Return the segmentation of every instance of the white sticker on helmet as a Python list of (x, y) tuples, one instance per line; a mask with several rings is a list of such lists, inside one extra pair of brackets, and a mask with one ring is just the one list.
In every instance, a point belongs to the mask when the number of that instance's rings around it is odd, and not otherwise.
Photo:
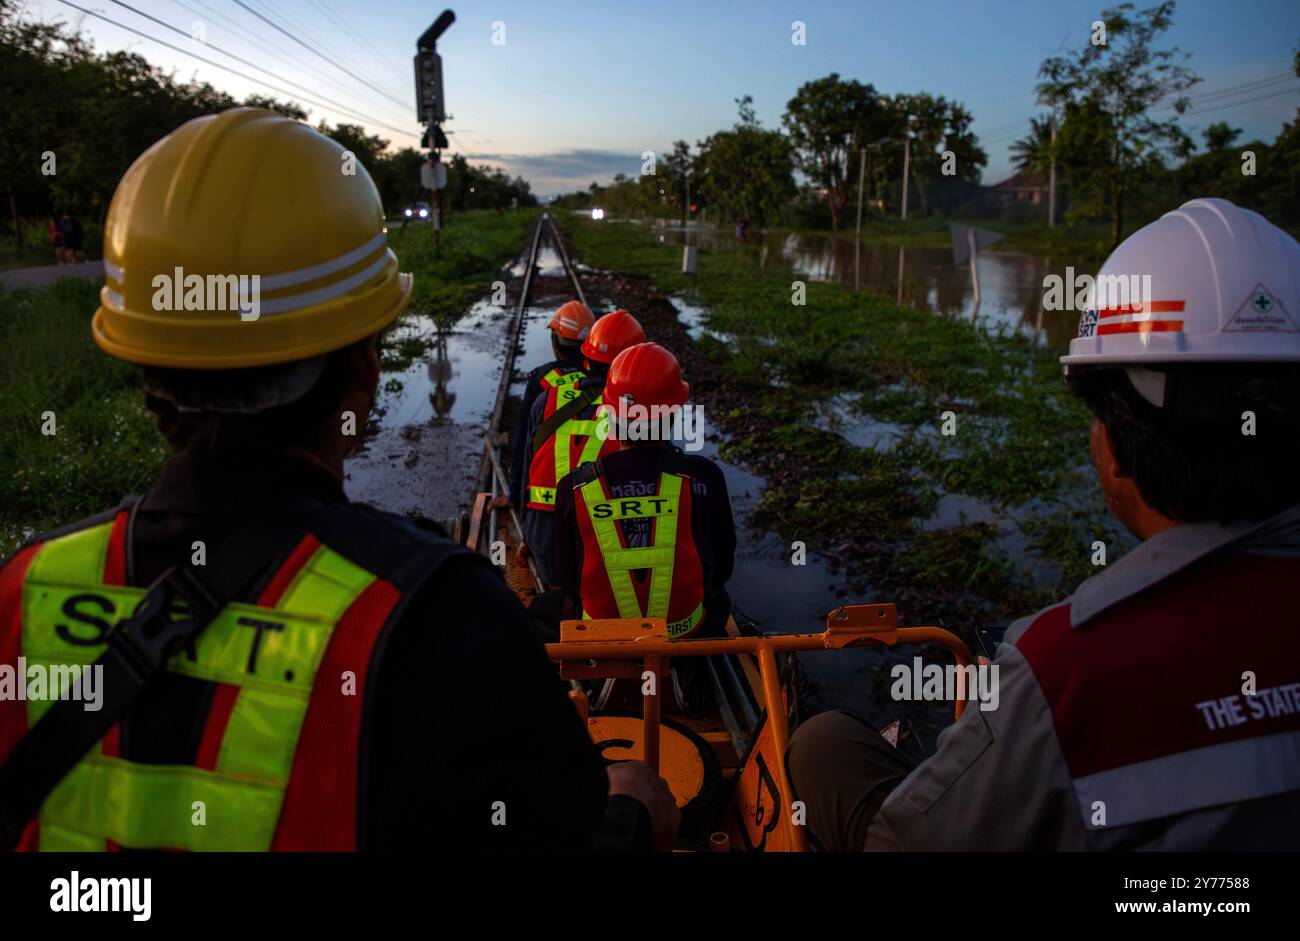
[(1261, 283), (1257, 283), (1228, 324), (1223, 328), (1224, 332), (1297, 332), (1297, 326), (1276, 296)]

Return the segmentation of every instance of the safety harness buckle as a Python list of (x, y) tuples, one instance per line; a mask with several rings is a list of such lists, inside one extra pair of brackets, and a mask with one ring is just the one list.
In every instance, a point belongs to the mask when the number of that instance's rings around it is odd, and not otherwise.
[[(109, 648), (119, 655), (124, 665), (143, 679), (153, 674), (196, 633), (201, 630), (218, 614), (221, 606), (188, 566), (173, 566), (151, 584), (140, 604), (131, 616), (117, 625), (108, 640)], [(184, 615), (178, 618), (173, 617), (177, 600), (185, 604)]]

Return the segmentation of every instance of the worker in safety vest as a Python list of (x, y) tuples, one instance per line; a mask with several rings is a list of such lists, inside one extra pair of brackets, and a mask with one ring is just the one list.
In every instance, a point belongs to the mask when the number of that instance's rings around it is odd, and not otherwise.
[(1011, 625), (990, 669), (966, 678), (975, 695), (958, 722), (941, 734), (936, 754), (913, 770), (877, 732), (841, 712), (821, 713), (794, 732), (788, 755), (792, 784), (807, 808), (810, 841), (823, 849), (1133, 850), (1295, 849), (1300, 843), (1300, 637), (1296, 588), (1300, 581), (1300, 243), (1259, 215), (1221, 199), (1196, 199), (1139, 230), (1116, 249), (1103, 266), (1064, 363), (1068, 385), (1092, 410), (1091, 452), (1110, 511), (1142, 543), (1089, 578), (1067, 599)]
[(520, 412), (521, 420), (517, 422), (513, 443), (510, 471), (509, 494), (499, 496), (492, 502), (496, 507), (520, 506), (523, 485), (528, 465), (528, 419), (537, 398), (562, 385), (575, 386), (585, 375), (581, 346), (596, 321), (591, 311), (579, 301), (571, 300), (559, 307), (548, 324), (551, 335), (553, 360), (533, 369), (526, 378)]
[(617, 443), (601, 431), (597, 413), (609, 363), (623, 350), (645, 340), (645, 333), (636, 318), (625, 310), (616, 310), (598, 318), (580, 348), (584, 358), (583, 376), (575, 382), (565, 375), (544, 397), (539, 395), (530, 412), (527, 431), (527, 476), (526, 507), (522, 524), (527, 552), (535, 558), (539, 575), (548, 586), (555, 586), (554, 539), (555, 497), (557, 484), (573, 470), (617, 449)]
[(556, 504), (557, 571), (564, 590), (584, 618), (664, 617), (671, 637), (721, 635), (731, 612), (725, 585), (733, 570), (736, 539), (725, 479), (719, 467), (705, 457), (685, 454), (671, 442), (669, 423), (661, 418), (685, 407), (690, 389), (673, 354), (655, 343), (643, 343), (623, 351), (610, 366), (604, 395), (611, 437), (618, 440), (619, 450), (583, 467), (560, 483)]
[[(93, 339), (107, 354), (140, 366), (146, 402), (175, 453), (146, 496), (33, 539), (0, 566), (0, 678), (76, 675), (59, 700), (47, 682), (0, 698), (0, 847), (25, 849), (346, 850), (357, 848), (646, 845), (671, 840), (676, 806), (657, 775), (634, 763), (605, 767), (516, 601), (488, 560), (454, 544), (438, 527), (350, 503), (343, 491), (343, 461), (360, 442), (380, 376), (378, 336), (407, 307), (413, 283), (387, 244), (380, 196), (365, 170), (340, 174), (343, 147), (309, 127), (265, 109), (239, 108), (189, 121), (149, 149), (126, 171), (107, 214), (104, 238), (106, 280), (92, 324)], [(465, 711), (492, 679), (491, 709)]]

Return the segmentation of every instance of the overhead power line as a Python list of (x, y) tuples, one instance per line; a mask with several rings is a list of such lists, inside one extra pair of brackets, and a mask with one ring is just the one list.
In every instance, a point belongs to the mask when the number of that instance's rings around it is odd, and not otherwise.
[(242, 0), (233, 0), (236, 4), (299, 45), (347, 74), (352, 78), (403, 108), (411, 108), (411, 102), (404, 102), (394, 97), (355, 73), (337, 61), (326, 56), (298, 37), (250, 6)]
[[(312, 29), (304, 17), (297, 14), (287, 15), (268, 0), (252, 0), (255, 6), (260, 9), (263, 15), (280, 23), (285, 23), (305, 41), (321, 52), (332, 69), (341, 64), (360, 73), (357, 78), (364, 76), (369, 80), (373, 80), (384, 87), (383, 91), (388, 95), (392, 94), (391, 86), (387, 86), (384, 80), (375, 79), (373, 75), (360, 68), (349, 53), (334, 48)], [(276, 37), (268, 37), (279, 43), (280, 48), (288, 48)], [(400, 91), (396, 100), (400, 101)]]
[[(259, 70), (304, 92), (320, 94), (300, 84), (271, 72), (263, 66), (251, 61), (210, 42), (204, 41), (205, 46), (240, 63)], [(152, 15), (138, 9), (120, 0), (110, 1), (173, 32), (188, 38), (189, 34), (182, 29)], [(373, 121), (373, 118), (344, 104), (322, 96), (322, 100), (329, 103), (329, 105), (368, 121)]]
[[(305, 95), (301, 95), (213, 60), (207, 58), (163, 40), (159, 39), (133, 27), (96, 12), (80, 6), (67, 0), (58, 1), (80, 12), (209, 65), (274, 90), (290, 97), (298, 97), (320, 108), (339, 108), (343, 106), (326, 104)], [(369, 122), (407, 136), (417, 136), (413, 132), (374, 120), (350, 109), (345, 109)]]
[[(1288, 71), (1266, 77), (1211, 90), (1198, 95), (1189, 96), (1183, 116), (1190, 117), (1195, 113), (1204, 113), (1242, 106), (1296, 92), (1300, 87), (1286, 88), (1255, 97), (1242, 97), (1297, 78), (1292, 72)], [(993, 128), (980, 142), (986, 145), (996, 145), (1015, 140), (1025, 131), (1031, 128), (1031, 118), (1026, 118), (1016, 123)], [(1158, 104), (1171, 96), (1166, 95), (1151, 107), (1153, 111), (1175, 110), (1175, 103)]]
[[(183, 0), (171, 0), (178, 6), (203, 20), (220, 20), (233, 37), (248, 43), (269, 57), (265, 61), (288, 68), (297, 68), (310, 74), (314, 82), (318, 77), (322, 84), (309, 90), (315, 92), (334, 91), (340, 80), (337, 75), (326, 74), (320, 65), (306, 61), (281, 42), (272, 47), (273, 39), (264, 39), (244, 25), (215, 9), (203, 0), (195, 0), (203, 9), (198, 9)], [(374, 120), (371, 116), (380, 114), (374, 107), (388, 107), (386, 102), (374, 105), (367, 101), (359, 103), (358, 107), (349, 109), (355, 112), (360, 107), (373, 109), (366, 115), (367, 120)], [(389, 120), (401, 125), (402, 119), (389, 116)]]
[(313, 5), (323, 12), (338, 25), (341, 30), (354, 38), (375, 56), (376, 60), (389, 70), (400, 80), (406, 81), (409, 77), (396, 66), (391, 57), (385, 54), (374, 46), (361, 32), (346, 21), (322, 0), (309, 0)]
[[(1235, 101), (1197, 109), (1196, 114), (1201, 114), (1231, 108), (1235, 108), (1284, 95), (1293, 95), (1300, 94), (1300, 84), (1292, 88), (1286, 88), (1256, 97), (1240, 101)], [(1192, 117), (1196, 115), (1186, 115)]]

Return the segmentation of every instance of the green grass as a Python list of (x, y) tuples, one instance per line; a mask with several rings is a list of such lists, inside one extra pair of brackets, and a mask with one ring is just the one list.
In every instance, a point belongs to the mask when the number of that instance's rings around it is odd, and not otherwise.
[[(135, 368), (104, 355), (91, 341), (89, 321), (99, 301), (96, 283), (83, 279), (65, 279), (48, 288), (11, 290), (0, 287), (0, 413), (6, 417), (0, 424), (0, 556), (8, 554), (26, 537), (114, 506), (126, 493), (146, 491), (166, 458), (165, 445), (143, 403)], [(538, 213), (523, 211), (514, 213), (475, 212), (451, 216), (444, 231), (443, 258), (434, 260), (429, 226), (392, 227), (388, 236), (403, 268), (416, 274), (411, 311), (454, 320), (475, 298), (488, 291), (499, 270), (521, 252), (528, 226)], [(423, 354), (423, 346), (394, 337), (383, 351), (385, 364), (411, 360)], [(54, 435), (41, 433), (47, 411), (54, 415)]]
[[(145, 490), (163, 460), (163, 445), (143, 404), (134, 368), (103, 355), (90, 339), (89, 318), (97, 303), (97, 286), (87, 279), (66, 279), (42, 290), (0, 290), (0, 408), (6, 419), (0, 425), (0, 553), (9, 553), (24, 537), (109, 507), (126, 494)], [(53, 414), (53, 434), (43, 434), (48, 412)]]
[(389, 225), (389, 243), (398, 256), (402, 270), (415, 273), (411, 311), (451, 320), (463, 314), (474, 299), (490, 291), (492, 283), (503, 266), (520, 254), (528, 227), (540, 214), (540, 210), (531, 209), (499, 214), (489, 210), (478, 210), (446, 216), (442, 236), (442, 257), (435, 260), (431, 226), (425, 224)]
[[(707, 309), (706, 334), (697, 345), (721, 369), (726, 388), (741, 396), (744, 404), (718, 417), (730, 438), (722, 454), (767, 474), (767, 485), (754, 517), (757, 524), (813, 546), (832, 547), (848, 537), (881, 545), (898, 555), (887, 574), (928, 594), (947, 593), (974, 620), (1005, 620), (1061, 597), (1093, 571), (1089, 559), (1093, 538), (1106, 540), (1113, 560), (1121, 542), (1088, 473), (1087, 409), (1068, 394), (1057, 357), (1010, 329), (993, 330), (824, 283), (807, 282), (806, 307), (791, 304), (791, 272), (761, 268), (745, 253), (701, 251), (695, 279), (680, 274), (680, 247), (661, 244), (639, 226), (562, 218), (584, 264), (646, 275), (661, 292), (684, 293)], [(997, 546), (988, 524), (922, 526), (945, 493), (978, 498), (1023, 536), (1034, 558), (1010, 558)], [(902, 434), (890, 448), (861, 448), (815, 423), (831, 401), (848, 411), (848, 420), (896, 425)], [(955, 417), (956, 435), (941, 433), (947, 411)], [(780, 473), (782, 468), (799, 467), (799, 475)]]

